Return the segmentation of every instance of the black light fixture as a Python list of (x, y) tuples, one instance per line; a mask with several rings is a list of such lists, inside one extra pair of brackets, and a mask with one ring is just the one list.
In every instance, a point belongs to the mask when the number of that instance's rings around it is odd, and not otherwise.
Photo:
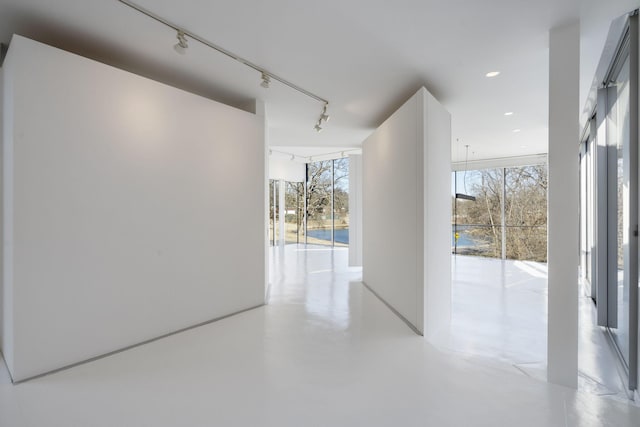
[(455, 196), (456, 199), (476, 201), (476, 197), (474, 196), (469, 195), (461, 193), (456, 193)]

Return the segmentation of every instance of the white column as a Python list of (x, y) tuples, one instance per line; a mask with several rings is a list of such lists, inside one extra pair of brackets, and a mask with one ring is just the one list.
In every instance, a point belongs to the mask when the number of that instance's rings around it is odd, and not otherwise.
[(269, 182), (270, 166), (268, 134), (267, 123), (267, 111), (265, 101), (256, 99), (254, 106), (254, 113), (263, 119), (264, 133), (263, 153), (264, 161), (264, 220), (263, 235), (264, 241), (263, 245), (264, 251), (264, 267), (265, 275), (264, 279), (265, 299), (264, 301), (266, 305), (268, 302), (270, 288), (269, 277), (269, 237), (270, 217)]
[(550, 30), (549, 75), (549, 138), (548, 243), (548, 381), (573, 388), (577, 388), (578, 344), (578, 258), (579, 191), (578, 174), (579, 134), (578, 130), (579, 114), (579, 23)]
[(358, 154), (354, 155), (352, 153), (349, 157), (349, 266), (362, 266), (362, 156)]

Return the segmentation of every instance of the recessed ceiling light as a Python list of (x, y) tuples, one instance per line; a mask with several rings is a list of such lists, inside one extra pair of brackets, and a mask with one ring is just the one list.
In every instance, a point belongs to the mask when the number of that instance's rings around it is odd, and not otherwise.
[(506, 116), (510, 116), (514, 114), (513, 112), (505, 112), (504, 115)]
[(491, 71), (486, 74), (486, 77), (495, 77), (499, 75), (501, 73), (498, 71)]
[(520, 129), (513, 129), (513, 132), (516, 133), (520, 132), (522, 130)]

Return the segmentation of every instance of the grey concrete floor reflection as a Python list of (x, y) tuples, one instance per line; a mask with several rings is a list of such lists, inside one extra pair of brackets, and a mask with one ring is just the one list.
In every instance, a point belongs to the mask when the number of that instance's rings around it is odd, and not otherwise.
[[(547, 325), (547, 266), (543, 263), (524, 261), (503, 260), (471, 256), (453, 255), (452, 260), (452, 319), (450, 332), (440, 337), (437, 344), (443, 348), (456, 352), (506, 362), (524, 374), (543, 381), (546, 379)], [(629, 398), (620, 376), (619, 366), (604, 329), (595, 325), (595, 306), (589, 297), (580, 294), (579, 307), (579, 389), (590, 393), (624, 401)]]

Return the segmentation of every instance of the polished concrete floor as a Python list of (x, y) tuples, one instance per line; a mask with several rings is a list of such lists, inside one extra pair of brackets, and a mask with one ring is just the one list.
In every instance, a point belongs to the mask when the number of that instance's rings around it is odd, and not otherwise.
[(347, 268), (347, 250), (290, 246), (272, 251), (271, 297), (269, 305), (64, 371), (17, 385), (0, 383), (0, 426), (392, 426), (578, 426), (640, 426), (640, 409), (625, 403), (552, 385), (518, 372), (511, 364), (476, 355), (434, 347), (413, 332), (361, 284), (361, 270)]
[[(450, 332), (437, 340), (438, 346), (458, 353), (500, 360), (510, 364), (523, 373), (542, 380), (546, 379), (547, 325), (547, 266), (543, 263), (516, 261), (457, 255), (452, 257), (452, 320)], [(581, 296), (579, 303), (579, 390), (627, 402), (630, 397), (621, 379), (621, 366), (617, 360), (605, 330), (595, 324), (595, 306), (588, 296)]]

